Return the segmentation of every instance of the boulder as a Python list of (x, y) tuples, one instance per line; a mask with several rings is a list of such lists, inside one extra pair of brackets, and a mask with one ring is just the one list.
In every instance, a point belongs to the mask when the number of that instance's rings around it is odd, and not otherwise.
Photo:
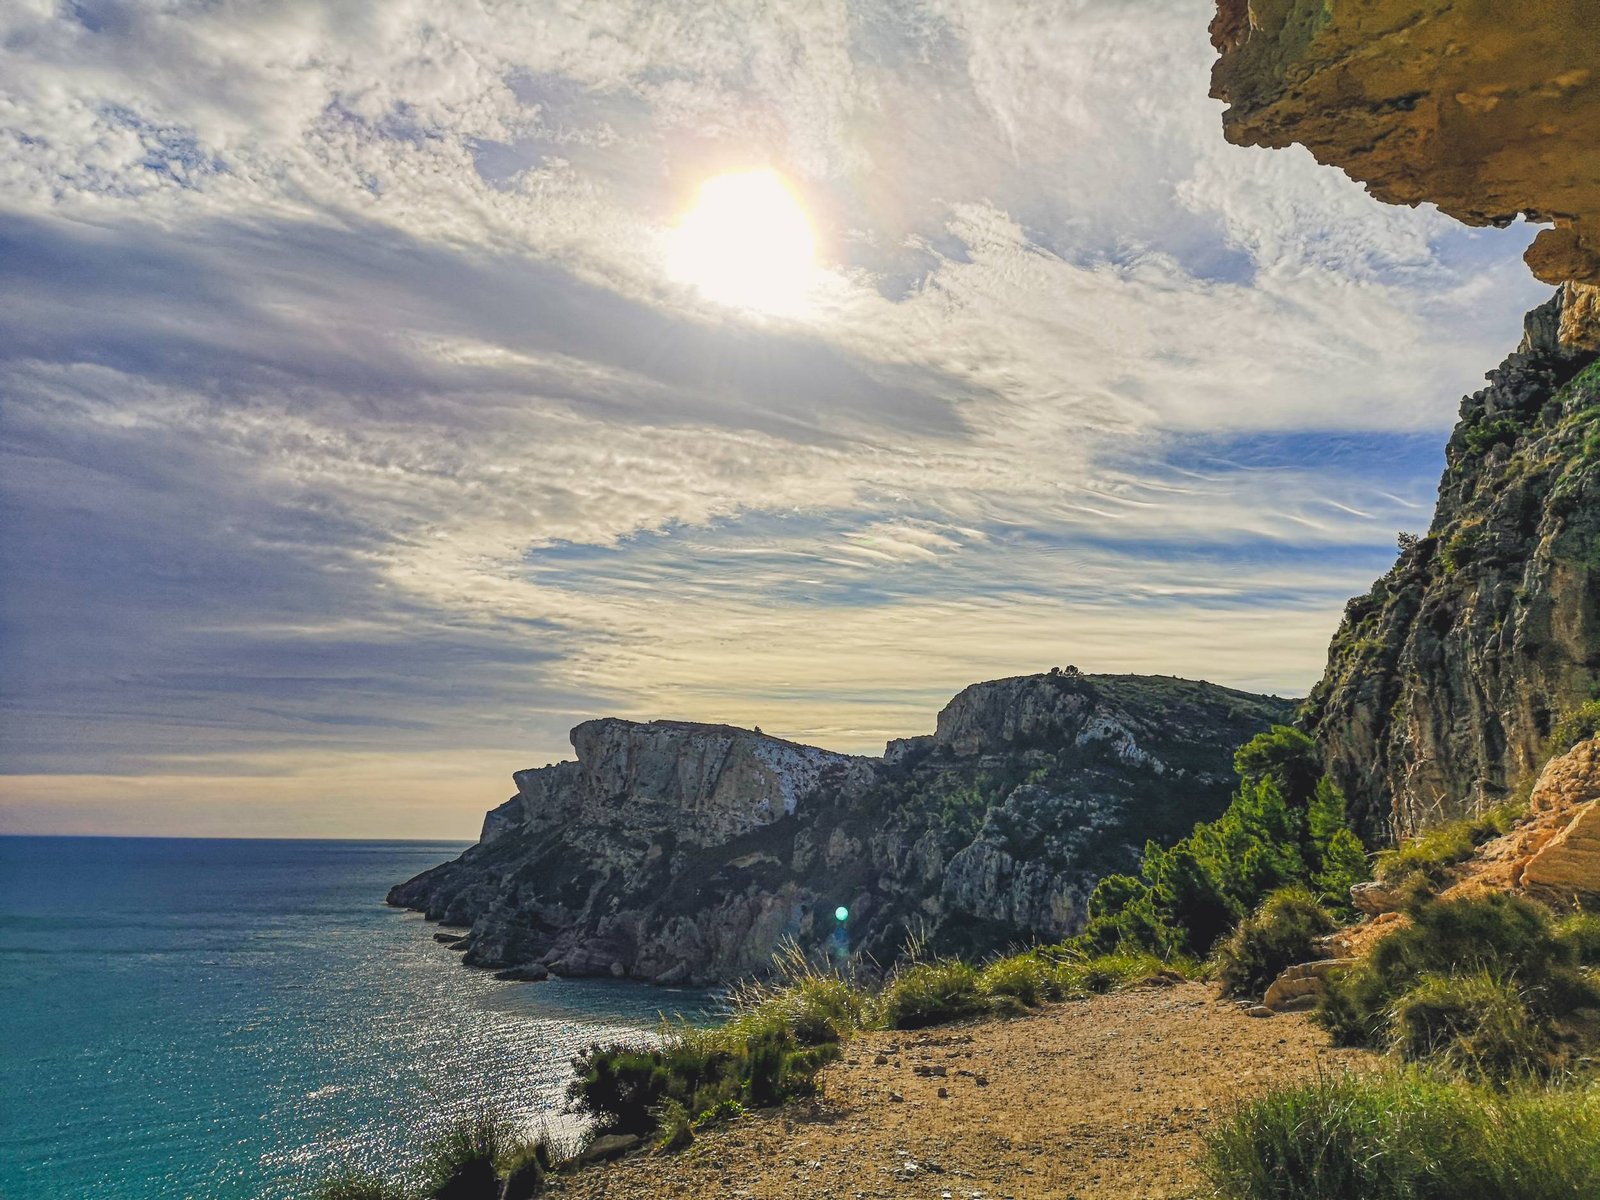
[(1530, 810), (1534, 815), (1574, 811), (1580, 806), (1600, 798), (1600, 739), (1591, 738), (1579, 743), (1566, 753), (1552, 758), (1542, 771), (1530, 795)]
[(1600, 898), (1600, 799), (1580, 805), (1565, 827), (1529, 858), (1522, 870), (1520, 884), (1529, 895), (1553, 904), (1591, 908)]
[(1262, 1005), (1270, 1011), (1279, 1012), (1311, 1007), (1322, 993), (1325, 980), (1330, 973), (1346, 969), (1357, 961), (1350, 958), (1337, 958), (1305, 963), (1287, 968), (1271, 984), (1262, 999)]
[(643, 1140), (640, 1136), (629, 1134), (610, 1134), (597, 1137), (577, 1155), (573, 1161), (577, 1166), (586, 1166), (606, 1161), (623, 1156), (641, 1145)]
[(1371, 881), (1353, 886), (1350, 890), (1351, 903), (1360, 911), (1370, 916), (1374, 916), (1396, 911), (1401, 907), (1400, 899), (1395, 889), (1378, 881)]

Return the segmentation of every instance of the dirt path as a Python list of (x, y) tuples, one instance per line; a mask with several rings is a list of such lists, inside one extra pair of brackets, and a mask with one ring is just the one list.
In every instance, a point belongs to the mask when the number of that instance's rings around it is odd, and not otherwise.
[[(568, 1198), (722, 1197), (767, 1200), (810, 1197), (988, 1200), (1078, 1197), (1082, 1200), (1155, 1200), (1192, 1195), (1202, 1181), (1194, 1166), (1204, 1129), (1239, 1100), (1285, 1080), (1310, 1076), (1320, 1068), (1371, 1061), (1362, 1052), (1333, 1050), (1302, 1014), (1253, 1019), (1202, 984), (1137, 990), (1051, 1007), (1034, 1016), (912, 1033), (862, 1035), (849, 1046), (845, 1059), (824, 1071), (819, 1103), (750, 1116), (702, 1135), (693, 1147), (679, 1155), (640, 1154), (560, 1181), (558, 1194)], [(917, 1074), (917, 1067), (945, 1070), (943, 1075)]]

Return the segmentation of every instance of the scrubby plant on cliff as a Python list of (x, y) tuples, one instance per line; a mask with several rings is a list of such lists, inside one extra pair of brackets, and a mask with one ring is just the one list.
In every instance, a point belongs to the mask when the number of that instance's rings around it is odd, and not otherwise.
[(1548, 749), (1550, 757), (1566, 753), (1580, 742), (1596, 736), (1600, 731), (1600, 700), (1592, 700), (1565, 713), (1553, 728)]
[(1219, 980), (1225, 993), (1236, 996), (1260, 995), (1285, 968), (1315, 958), (1315, 940), (1335, 930), (1335, 920), (1306, 886), (1296, 885), (1273, 892), (1256, 911), (1239, 923), (1233, 932), (1219, 943), (1215, 954)]
[(1413, 901), (1424, 900), (1453, 881), (1452, 867), (1471, 858), (1478, 846), (1509, 831), (1526, 811), (1526, 796), (1519, 796), (1498, 805), (1477, 816), (1441, 823), (1402, 841), (1399, 846), (1378, 852), (1374, 867), (1375, 876), (1391, 889), (1406, 895)]
[(1546, 908), (1520, 897), (1500, 892), (1476, 898), (1426, 903), (1414, 910), (1412, 924), (1382, 939), (1363, 963), (1331, 979), (1314, 1015), (1339, 1044), (1397, 1050), (1403, 1057), (1433, 1060), (1500, 1084), (1527, 1075), (1546, 1076), (1567, 1069), (1600, 1046), (1600, 982), (1586, 966), (1592, 930), (1584, 925), (1559, 926)]
[(1523, 1200), (1567, 1200), (1600, 1195), (1600, 1086), (1583, 1089), (1516, 1088), (1496, 1091), (1409, 1070), (1365, 1076), (1337, 1075), (1279, 1089), (1246, 1104), (1208, 1136), (1204, 1166), (1217, 1200)]
[(1249, 741), (1234, 756), (1241, 785), (1229, 807), (1216, 821), (1197, 825), (1191, 835), (1169, 848), (1147, 843), (1138, 876), (1114, 875), (1100, 881), (1089, 901), (1090, 919), (1079, 944), (1094, 952), (1126, 944), (1158, 954), (1202, 956), (1274, 890), (1297, 885), (1313, 888), (1323, 904), (1346, 916), (1349, 886), (1369, 877), (1364, 849), (1345, 821), (1343, 797), (1320, 773), (1320, 760), (1309, 737), (1281, 725)]

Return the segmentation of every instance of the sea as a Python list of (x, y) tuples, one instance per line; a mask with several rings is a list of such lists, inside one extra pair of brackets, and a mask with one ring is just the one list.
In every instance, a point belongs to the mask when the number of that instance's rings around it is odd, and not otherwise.
[(441, 842), (0, 837), (0, 1199), (9, 1200), (288, 1200), (337, 1168), (402, 1172), (430, 1131), (458, 1116), (493, 1105), (530, 1130), (570, 1139), (577, 1119), (563, 1105), (574, 1052), (593, 1042), (648, 1041), (666, 1014), (701, 1020), (715, 1001), (705, 994), (606, 980), (507, 983), (469, 968), (432, 936), (439, 928), (382, 903), (388, 887), (460, 852), (463, 844)]

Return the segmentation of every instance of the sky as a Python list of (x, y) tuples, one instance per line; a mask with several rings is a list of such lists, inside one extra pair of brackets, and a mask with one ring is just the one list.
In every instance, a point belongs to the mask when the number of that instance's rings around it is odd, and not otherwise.
[[(228, 0), (10, 0), (0, 18), (0, 832), (470, 838), (518, 769), (571, 756), (569, 726), (596, 715), (725, 721), (840, 750), (879, 753), (886, 738), (930, 731), (938, 708), (965, 684), (1072, 663), (1086, 671), (1164, 673), (1298, 696), (1316, 680), (1344, 602), (1390, 566), (1397, 532), (1426, 529), (1456, 404), (1518, 342), (1521, 314), (1546, 296), (1519, 261), (1532, 230), (1468, 230), (1428, 209), (1387, 208), (1304, 152), (1230, 147), (1208, 89), (1207, 0), (881, 0), (233, 3)], [(814, 270), (790, 304), (731, 303), (679, 262), (684, 228), (708, 179), (771, 171), (810, 226)]]

